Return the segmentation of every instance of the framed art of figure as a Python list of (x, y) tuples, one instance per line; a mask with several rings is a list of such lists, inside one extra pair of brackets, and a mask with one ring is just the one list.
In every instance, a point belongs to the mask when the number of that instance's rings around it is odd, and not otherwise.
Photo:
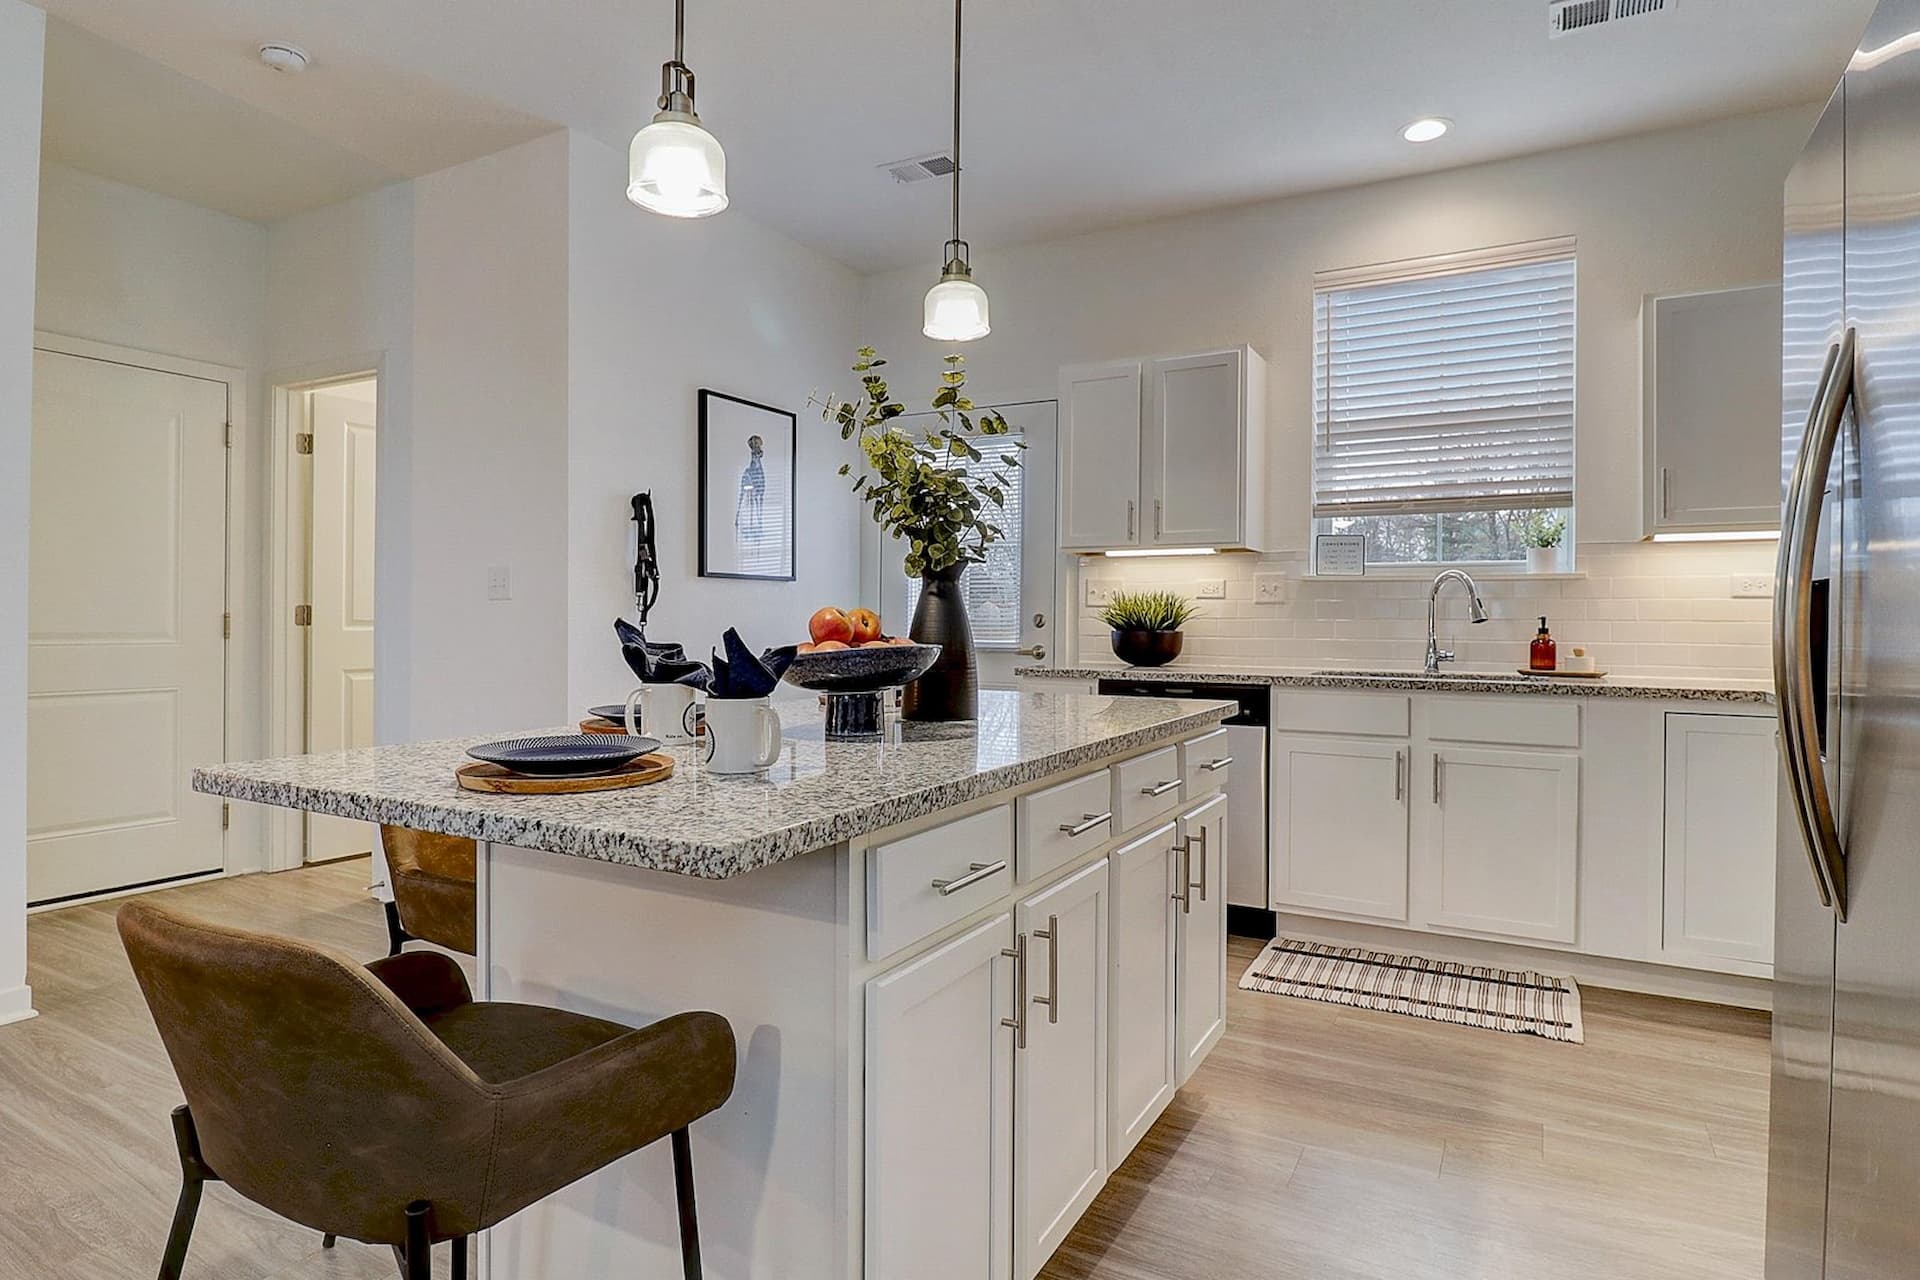
[(698, 396), (700, 516), (699, 575), (705, 577), (790, 581), (795, 579), (796, 416), (792, 413), (703, 388)]

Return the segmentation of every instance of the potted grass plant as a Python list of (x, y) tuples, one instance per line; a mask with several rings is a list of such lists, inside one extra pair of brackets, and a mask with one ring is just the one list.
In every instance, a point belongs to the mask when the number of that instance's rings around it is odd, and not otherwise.
[(1566, 531), (1565, 516), (1541, 509), (1533, 513), (1524, 530), (1528, 571), (1532, 573), (1559, 573), (1564, 567), (1564, 542)]
[(1115, 594), (1100, 614), (1102, 622), (1110, 628), (1112, 648), (1116, 656), (1131, 666), (1151, 667), (1164, 665), (1178, 657), (1182, 648), (1184, 624), (1198, 611), (1189, 600), (1173, 591), (1151, 590), (1135, 592), (1123, 591)]

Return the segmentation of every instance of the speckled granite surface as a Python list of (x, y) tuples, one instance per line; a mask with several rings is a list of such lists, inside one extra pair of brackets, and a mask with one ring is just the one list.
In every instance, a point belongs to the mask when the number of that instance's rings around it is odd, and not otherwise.
[(1386, 673), (1267, 667), (1179, 667), (1137, 668), (1106, 666), (1049, 669), (1027, 668), (1020, 673), (1031, 680), (1120, 678), (1176, 684), (1202, 682), (1269, 684), (1282, 687), (1528, 695), (1562, 697), (1597, 697), (1651, 700), (1772, 704), (1774, 697), (1771, 682), (1720, 677), (1674, 678), (1611, 675), (1596, 679), (1569, 677), (1530, 677), (1517, 674), (1468, 672), (1429, 677), (1417, 671)]
[(813, 698), (779, 703), (787, 729), (784, 751), (777, 765), (758, 775), (713, 776), (694, 760), (692, 747), (670, 748), (679, 766), (667, 782), (633, 789), (575, 796), (514, 797), (462, 792), (452, 776), (470, 746), (505, 734), (226, 765), (194, 771), (194, 789), (228, 798), (404, 826), (712, 879), (730, 878), (895, 823), (903, 822), (1100, 759), (1202, 731), (1232, 712), (1231, 704), (1194, 700), (1099, 697), (1055, 691), (982, 691), (979, 722), (964, 726), (897, 726), (893, 740), (877, 743), (826, 743), (820, 736), (820, 710)]

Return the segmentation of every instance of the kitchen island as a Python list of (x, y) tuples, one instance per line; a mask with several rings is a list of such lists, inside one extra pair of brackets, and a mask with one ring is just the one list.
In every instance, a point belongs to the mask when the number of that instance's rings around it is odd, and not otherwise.
[[(681, 749), (675, 776), (653, 787), (569, 797), (503, 797), (458, 791), (451, 776), (475, 738), (225, 766), (196, 771), (195, 788), (227, 797), (471, 837), (478, 841), (478, 996), (549, 1004), (637, 1025), (685, 1009), (712, 1009), (730, 1019), (741, 1056), (734, 1098), (692, 1131), (709, 1276), (1029, 1280), (1220, 1036), (1225, 1010), (1225, 901), (1219, 869), (1230, 762), (1218, 724), (1231, 705), (1197, 700), (1109, 698), (1066, 692), (983, 692), (977, 723), (895, 727), (882, 743), (825, 743), (812, 700), (782, 704), (788, 730), (779, 763), (757, 777), (710, 776)], [(497, 1278), (677, 1274), (677, 1225), (665, 1146), (641, 1152), (519, 1215), (481, 1244), (482, 1274)]]

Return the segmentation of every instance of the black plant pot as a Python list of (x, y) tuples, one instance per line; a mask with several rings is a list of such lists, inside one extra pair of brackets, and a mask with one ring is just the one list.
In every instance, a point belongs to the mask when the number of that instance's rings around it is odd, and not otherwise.
[(942, 570), (922, 573), (922, 586), (909, 634), (915, 643), (941, 645), (941, 653), (929, 670), (904, 688), (902, 718), (912, 721), (969, 721), (977, 719), (977, 674), (971, 630), (964, 597), (959, 580), (965, 566), (958, 564)]
[(1181, 651), (1183, 635), (1182, 631), (1130, 630), (1116, 630), (1110, 632), (1112, 648), (1116, 656), (1131, 666), (1154, 667), (1165, 665), (1178, 657)]

